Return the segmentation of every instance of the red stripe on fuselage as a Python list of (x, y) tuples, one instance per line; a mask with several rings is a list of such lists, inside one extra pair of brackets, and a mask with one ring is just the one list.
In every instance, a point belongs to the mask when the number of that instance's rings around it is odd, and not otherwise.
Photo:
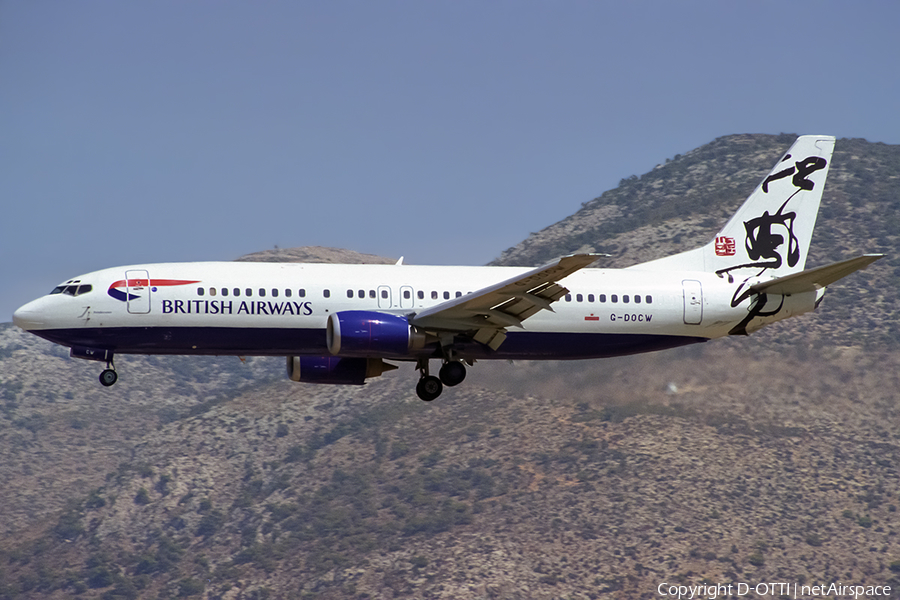
[(121, 280), (117, 281), (110, 286), (110, 288), (115, 288), (127, 286), (132, 288), (137, 287), (143, 287), (154, 286), (161, 287), (185, 285), (199, 283), (199, 280), (185, 280), (163, 279), (130, 279), (128, 280)]

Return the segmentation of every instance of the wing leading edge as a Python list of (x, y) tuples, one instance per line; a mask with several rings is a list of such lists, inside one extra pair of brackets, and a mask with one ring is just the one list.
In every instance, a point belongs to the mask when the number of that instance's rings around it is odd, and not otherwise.
[(447, 332), (474, 332), (472, 338), (497, 350), (506, 337), (506, 327), (522, 327), (522, 322), (542, 310), (554, 311), (551, 304), (568, 293), (567, 289), (558, 283), (567, 276), (591, 264), (603, 255), (597, 254), (575, 254), (565, 256), (518, 276), (426, 309), (410, 318), (411, 324), (424, 329)]

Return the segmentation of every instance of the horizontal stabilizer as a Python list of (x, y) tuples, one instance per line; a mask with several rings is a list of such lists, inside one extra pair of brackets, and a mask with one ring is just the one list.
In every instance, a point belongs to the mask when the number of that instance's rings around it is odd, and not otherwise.
[(814, 291), (821, 289), (859, 270), (864, 269), (885, 255), (879, 254), (867, 254), (862, 256), (824, 266), (803, 271), (753, 285), (750, 289), (755, 293), (766, 293), (784, 295), (788, 295)]

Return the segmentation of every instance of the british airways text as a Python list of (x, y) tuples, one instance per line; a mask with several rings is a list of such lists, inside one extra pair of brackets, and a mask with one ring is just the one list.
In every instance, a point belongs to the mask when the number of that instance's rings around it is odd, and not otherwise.
[(215, 300), (162, 300), (163, 314), (230, 314), (238, 315), (242, 314), (253, 315), (290, 315), (307, 316), (313, 313), (312, 302), (303, 302), (241, 301), (238, 305), (235, 301)]

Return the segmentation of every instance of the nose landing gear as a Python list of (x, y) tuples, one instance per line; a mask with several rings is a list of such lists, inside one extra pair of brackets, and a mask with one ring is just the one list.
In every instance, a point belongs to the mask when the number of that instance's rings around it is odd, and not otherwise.
[(112, 360), (107, 361), (107, 368), (101, 372), (99, 379), (100, 383), (105, 387), (109, 387), (113, 385), (117, 382), (118, 377), (113, 364)]
[(101, 372), (99, 379), (100, 383), (106, 387), (112, 386), (116, 383), (117, 379), (117, 374), (114, 370), (110, 369), (106, 369)]
[(106, 363), (106, 369), (102, 371), (99, 377), (99, 381), (103, 386), (108, 387), (114, 385), (118, 378), (113, 362), (114, 354), (112, 350), (91, 347), (77, 346), (70, 347), (70, 357)]

